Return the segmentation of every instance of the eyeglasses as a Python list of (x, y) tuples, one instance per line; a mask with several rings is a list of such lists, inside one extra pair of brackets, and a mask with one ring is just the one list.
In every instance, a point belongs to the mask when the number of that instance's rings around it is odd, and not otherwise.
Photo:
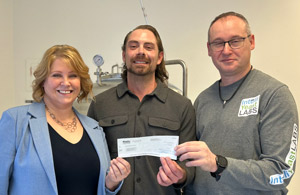
[(228, 43), (228, 44), (232, 49), (236, 49), (240, 48), (244, 46), (244, 41), (245, 39), (250, 37), (251, 35), (246, 36), (248, 37), (243, 37), (235, 38), (231, 40), (223, 42), (219, 41), (214, 42), (210, 43), (209, 44), (211, 49), (216, 52), (221, 51), (224, 49), (226, 43)]

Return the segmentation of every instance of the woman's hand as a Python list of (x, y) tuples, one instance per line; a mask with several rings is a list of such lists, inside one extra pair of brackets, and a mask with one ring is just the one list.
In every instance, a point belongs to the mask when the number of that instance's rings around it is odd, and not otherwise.
[(105, 182), (106, 187), (111, 191), (114, 191), (122, 180), (127, 177), (130, 173), (131, 172), (130, 165), (127, 161), (119, 157), (115, 158), (117, 159), (112, 159), (111, 162), (111, 166), (110, 166), (108, 174), (106, 175)]

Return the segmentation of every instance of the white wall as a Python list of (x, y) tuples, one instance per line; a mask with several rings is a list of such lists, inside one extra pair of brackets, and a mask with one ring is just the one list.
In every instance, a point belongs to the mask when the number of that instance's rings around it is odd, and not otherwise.
[[(105, 59), (104, 70), (109, 72), (112, 65), (122, 63), (120, 47), (127, 32), (138, 25), (145, 23), (140, 6), (139, 0), (87, 0), (83, 1), (73, 0), (24, 0), (13, 0), (13, 9), (9, 0), (0, 0), (1, 4), (0, 13), (1, 34), (0, 38), (1, 90), (1, 102), (0, 113), (14, 102), (15, 105), (24, 104), (25, 99), (31, 99), (30, 82), (31, 77), (29, 67), (37, 63), (46, 49), (55, 44), (69, 44), (77, 48), (90, 68), (91, 74), (96, 70), (92, 62), (92, 57), (99, 52)], [(187, 1), (177, 0), (143, 0), (149, 23), (157, 28), (161, 35), (166, 52), (166, 59), (181, 59), (185, 61), (188, 67), (188, 96), (193, 102), (198, 94), (220, 77), (207, 54), (206, 44), (208, 26), (215, 16), (223, 12), (232, 10), (242, 13), (249, 20), (252, 30), (256, 37), (256, 47), (252, 54), (252, 62), (253, 66), (275, 77), (289, 86), (297, 102), (299, 112), (300, 100), (299, 80), (300, 70), (299, 61), (300, 29), (299, 25), (300, 11), (300, 1), (296, 0), (285, 1), (281, 0), (259, 0), (245, 1), (229, 0), (225, 1), (221, 0), (191, 0)], [(170, 68), (170, 82), (181, 86), (181, 74), (180, 69)], [(300, 172), (298, 169), (289, 187), (291, 195), (296, 194), (300, 180)], [(11, 52), (13, 47), (13, 57)]]
[(15, 78), (14, 74), (13, 53), (13, 2), (10, 0), (0, 0), (0, 57), (0, 86), (1, 91), (0, 100), (0, 118), (4, 110), (15, 105)]

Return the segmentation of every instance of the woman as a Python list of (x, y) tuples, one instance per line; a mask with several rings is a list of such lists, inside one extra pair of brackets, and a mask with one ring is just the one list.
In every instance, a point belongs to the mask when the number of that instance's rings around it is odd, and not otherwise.
[(76, 98), (80, 101), (87, 98), (92, 91), (92, 84), (87, 67), (76, 49), (67, 45), (57, 45), (48, 49), (45, 53), (42, 60), (34, 73), (35, 79), (33, 83), (33, 96), (35, 103), (29, 105), (12, 108), (3, 113), (0, 123), (0, 194), (47, 194), (117, 194), (122, 184), (122, 180), (130, 174), (130, 164), (122, 158), (117, 158), (110, 161), (107, 145), (103, 131), (96, 121), (78, 113), (72, 106)]

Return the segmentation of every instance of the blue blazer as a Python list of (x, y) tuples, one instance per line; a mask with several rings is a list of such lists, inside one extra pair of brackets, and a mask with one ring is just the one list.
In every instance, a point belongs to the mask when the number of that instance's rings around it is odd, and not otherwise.
[[(45, 112), (45, 106), (42, 101), (41, 103), (34, 103), (29, 105), (12, 108), (4, 112), (0, 121), (0, 195), (4, 195), (8, 194), (13, 195), (18, 195), (22, 194), (27, 195), (38, 195), (42, 194), (49, 195), (58, 195), (57, 186), (50, 139)], [(102, 129), (96, 121), (86, 116), (82, 115), (75, 110), (75, 112), (84, 128), (89, 136), (99, 156), (101, 168), (100, 170), (98, 188), (98, 194), (116, 194), (119, 190), (123, 182), (118, 187), (114, 192), (109, 191), (105, 186), (105, 177), (110, 165), (110, 158), (104, 133)]]

